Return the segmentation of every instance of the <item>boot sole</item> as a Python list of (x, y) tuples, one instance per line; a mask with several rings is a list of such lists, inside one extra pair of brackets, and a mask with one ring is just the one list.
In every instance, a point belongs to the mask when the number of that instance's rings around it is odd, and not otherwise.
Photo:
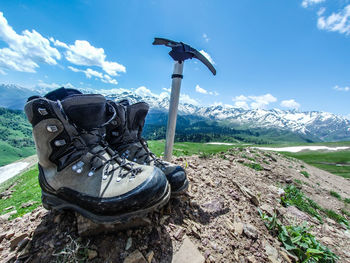
[(168, 184), (161, 199), (156, 203), (146, 208), (135, 211), (114, 215), (109, 215), (107, 216), (95, 214), (79, 206), (69, 203), (66, 201), (46, 192), (42, 191), (42, 202), (45, 209), (50, 210), (55, 210), (59, 211), (66, 210), (72, 210), (77, 212), (83, 216), (91, 220), (96, 223), (101, 224), (107, 224), (124, 223), (136, 218), (145, 217), (148, 213), (156, 211), (163, 207), (169, 201), (170, 197), (170, 188), (169, 184)]
[(183, 194), (187, 192), (189, 186), (189, 182), (186, 178), (186, 180), (184, 184), (181, 188), (176, 191), (172, 191), (171, 196), (171, 197), (175, 197)]

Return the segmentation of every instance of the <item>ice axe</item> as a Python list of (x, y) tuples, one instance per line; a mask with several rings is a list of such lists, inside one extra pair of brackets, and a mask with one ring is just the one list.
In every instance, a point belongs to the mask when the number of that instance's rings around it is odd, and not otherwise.
[(172, 84), (170, 100), (168, 121), (167, 125), (166, 138), (166, 142), (164, 155), (164, 159), (167, 161), (171, 160), (174, 141), (176, 124), (177, 114), (178, 108), (181, 83), (183, 76), (183, 67), (185, 59), (190, 59), (195, 58), (199, 60), (208, 67), (211, 72), (216, 76), (216, 71), (215, 69), (208, 59), (195, 49), (188, 45), (181, 42), (177, 42), (170, 40), (162, 38), (155, 38), (153, 44), (154, 45), (164, 45), (173, 49), (168, 53), (175, 60), (174, 68), (172, 76)]

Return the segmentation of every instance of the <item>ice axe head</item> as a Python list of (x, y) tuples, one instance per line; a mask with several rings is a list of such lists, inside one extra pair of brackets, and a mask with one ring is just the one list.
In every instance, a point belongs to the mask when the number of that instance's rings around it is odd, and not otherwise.
[(208, 59), (195, 49), (188, 45), (181, 42), (177, 42), (170, 40), (162, 38), (155, 38), (153, 44), (154, 45), (164, 45), (172, 48), (172, 49), (169, 53), (170, 56), (176, 61), (181, 62), (187, 60), (185, 59), (190, 59), (195, 58), (199, 60), (208, 67), (211, 72), (215, 75), (216, 75), (216, 71), (215, 69)]

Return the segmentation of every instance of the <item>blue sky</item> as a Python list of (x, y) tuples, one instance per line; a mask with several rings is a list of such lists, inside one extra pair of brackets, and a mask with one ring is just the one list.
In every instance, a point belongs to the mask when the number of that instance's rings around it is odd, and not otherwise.
[(173, 63), (165, 46), (152, 46), (153, 37), (163, 37), (187, 43), (200, 50), (204, 50), (214, 62), (218, 74), (214, 77), (205, 66), (193, 60), (185, 62), (182, 89), (182, 99), (202, 105), (208, 105), (221, 103), (244, 108), (272, 108), (327, 111), (350, 117), (349, 99), (350, 95), (350, 0), (273, 0), (215, 1), (211, 0), (191, 1), (130, 0), (126, 1), (31, 1), (1, 0), (0, 8), (0, 83), (13, 83), (28, 87), (38, 86), (45, 87), (63, 85), (101, 89), (123, 88), (160, 94), (170, 88)]

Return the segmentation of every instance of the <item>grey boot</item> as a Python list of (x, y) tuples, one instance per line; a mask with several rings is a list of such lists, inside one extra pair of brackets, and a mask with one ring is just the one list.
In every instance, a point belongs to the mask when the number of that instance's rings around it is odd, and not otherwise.
[(170, 196), (170, 188), (163, 172), (158, 168), (140, 165), (126, 160), (108, 147), (104, 141), (104, 127), (109, 121), (106, 112), (111, 111), (112, 117), (115, 112), (113, 107), (109, 106), (105, 99), (102, 95), (81, 95), (79, 91), (61, 88), (42, 97), (30, 97), (25, 107), (25, 112), (33, 127), (33, 133), (39, 161), (39, 181), (42, 191), (42, 199), (44, 207), (48, 209), (72, 209), (93, 220), (102, 223), (127, 221), (132, 218), (142, 216), (166, 204)]
[(185, 171), (182, 167), (162, 160), (158, 158), (150, 151), (146, 142), (141, 136), (147, 113), (148, 113), (149, 107), (147, 103), (142, 102), (131, 105), (125, 100), (117, 103), (110, 101), (117, 113), (116, 117), (107, 127), (107, 132), (106, 137), (108, 144), (122, 156), (123, 156), (129, 160), (141, 164), (146, 164), (160, 168), (165, 174), (171, 186), (172, 194), (183, 194), (187, 189), (189, 184), (186, 175)]

